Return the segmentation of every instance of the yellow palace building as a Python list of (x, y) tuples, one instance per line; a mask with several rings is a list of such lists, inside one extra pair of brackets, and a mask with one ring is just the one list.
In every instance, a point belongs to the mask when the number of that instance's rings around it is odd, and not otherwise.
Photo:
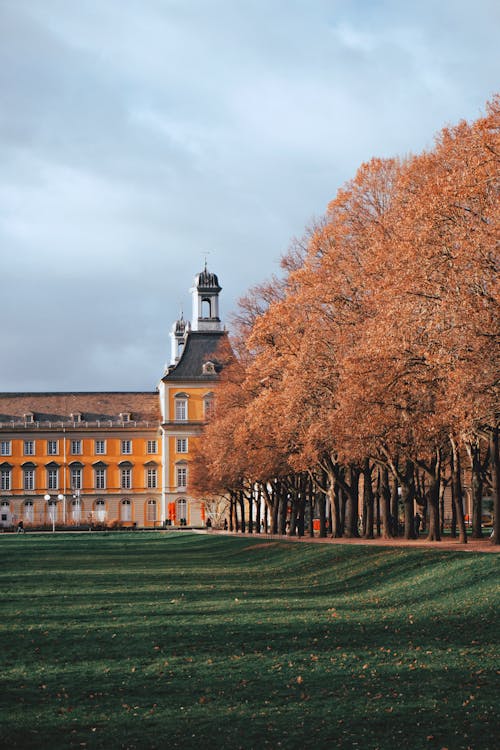
[(22, 521), (26, 527), (58, 525), (155, 528), (170, 525), (204, 526), (205, 518), (203, 503), (189, 496), (189, 457), (211, 407), (220, 368), (215, 355), (221, 340), (226, 334), (219, 316), (219, 296), (221, 289), (216, 275), (205, 267), (197, 276), (192, 289), (193, 312), (191, 321), (177, 320), (171, 330), (171, 360), (156, 390), (135, 392), (0, 393), (0, 528), (10, 528)]

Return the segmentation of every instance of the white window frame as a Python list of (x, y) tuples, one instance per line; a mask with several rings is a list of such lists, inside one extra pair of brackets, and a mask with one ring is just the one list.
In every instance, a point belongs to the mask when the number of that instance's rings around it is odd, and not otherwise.
[(95, 501), (95, 512), (97, 520), (100, 524), (106, 520), (106, 502), (100, 498)]
[(71, 467), (70, 475), (70, 479), (71, 483), (70, 485), (72, 490), (82, 490), (82, 483), (83, 471), (81, 467)]
[(180, 454), (187, 454), (188, 452), (188, 445), (189, 445), (187, 437), (183, 437), (181, 438), (176, 438), (176, 452)]
[(12, 455), (12, 441), (10, 440), (4, 440), (0, 441), (0, 455), (4, 456), (8, 456)]
[(71, 509), (72, 519), (74, 523), (80, 523), (82, 515), (82, 505), (81, 500), (78, 498), (71, 501)]
[(132, 440), (127, 439), (125, 440), (121, 440), (121, 453), (124, 455), (131, 455), (133, 451), (133, 447)]
[(121, 489), (131, 489), (132, 485), (132, 468), (126, 467), (128, 468), (121, 468), (120, 472), (120, 485)]
[(48, 503), (48, 515), (50, 522), (55, 523), (57, 520), (57, 501), (55, 500), (49, 500)]
[(188, 399), (185, 397), (175, 397), (175, 422), (183, 422), (188, 421)]
[(156, 468), (147, 468), (146, 473), (146, 487), (149, 489), (157, 489), (158, 473)]
[(35, 491), (35, 476), (36, 476), (34, 468), (23, 468), (23, 487), (24, 491)]
[(97, 455), (106, 455), (106, 440), (96, 439), (94, 442), (94, 454)]
[(157, 521), (157, 503), (155, 499), (151, 499), (147, 501), (146, 510), (146, 521), (154, 523)]
[(58, 468), (47, 468), (47, 490), (59, 490), (59, 472)]
[(213, 394), (204, 397), (203, 400), (204, 419), (208, 419), (213, 416), (215, 404)]
[(33, 523), (34, 519), (34, 502), (29, 500), (24, 502), (23, 507), (23, 517), (25, 521), (29, 523)]
[(187, 486), (187, 465), (184, 464), (176, 466), (176, 484), (177, 490), (186, 490)]
[(178, 498), (176, 502), (176, 516), (179, 524), (183, 519), (187, 524), (187, 514), (188, 510), (187, 505), (187, 500), (184, 498)]
[(47, 455), (53, 456), (54, 455), (58, 455), (59, 453), (59, 449), (58, 440), (47, 440)]
[(10, 468), (2, 467), (0, 470), (0, 491), (10, 491), (11, 489), (12, 469)]
[(82, 440), (80, 439), (72, 439), (70, 445), (70, 454), (73, 455), (82, 455)]
[(130, 522), (132, 519), (132, 505), (131, 501), (127, 499), (123, 499), (120, 504), (120, 520), (126, 522)]
[(158, 441), (157, 439), (147, 440), (147, 453), (150, 454), (157, 454), (158, 452)]
[(27, 456), (32, 456), (36, 455), (36, 444), (35, 440), (24, 440), (24, 455)]
[(106, 489), (107, 471), (105, 467), (94, 468), (94, 486), (96, 490), (102, 490)]

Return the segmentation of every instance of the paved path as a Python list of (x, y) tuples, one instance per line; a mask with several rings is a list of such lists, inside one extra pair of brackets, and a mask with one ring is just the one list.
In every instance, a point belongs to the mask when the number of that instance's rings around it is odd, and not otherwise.
[(424, 549), (433, 549), (441, 551), (456, 551), (490, 553), (500, 553), (500, 546), (491, 544), (489, 536), (477, 541), (469, 539), (466, 544), (460, 543), (456, 540), (445, 536), (441, 542), (429, 542), (423, 536), (416, 540), (408, 540), (400, 538), (385, 540), (381, 538), (372, 539), (356, 538), (323, 538), (306, 536), (302, 537), (290, 537), (285, 535), (259, 534), (243, 534), (234, 532), (214, 531), (208, 532), (250, 539), (266, 541), (270, 540), (279, 541), (286, 541), (302, 543), (342, 544), (371, 546), (398, 547), (414, 547)]

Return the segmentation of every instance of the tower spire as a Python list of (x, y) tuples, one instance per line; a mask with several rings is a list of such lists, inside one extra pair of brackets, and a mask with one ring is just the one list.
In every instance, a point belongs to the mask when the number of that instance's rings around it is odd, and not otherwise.
[(194, 284), (191, 290), (192, 295), (193, 307), (191, 326), (193, 331), (218, 331), (222, 330), (221, 321), (219, 315), (219, 294), (221, 290), (217, 276), (209, 271), (206, 258), (205, 259), (204, 270), (195, 277)]

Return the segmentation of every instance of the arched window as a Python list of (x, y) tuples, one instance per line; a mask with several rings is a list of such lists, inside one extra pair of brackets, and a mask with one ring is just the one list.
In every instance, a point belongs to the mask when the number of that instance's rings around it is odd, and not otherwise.
[(156, 522), (157, 518), (157, 502), (153, 499), (147, 500), (147, 510), (146, 517), (148, 522)]
[(72, 501), (71, 507), (72, 513), (72, 518), (73, 522), (77, 524), (80, 523), (81, 517), (81, 503), (80, 499), (76, 499)]
[(186, 525), (187, 521), (187, 501), (185, 498), (177, 499), (176, 506), (177, 504), (176, 511), (176, 517), (179, 525)]
[(211, 305), (211, 299), (207, 297), (201, 299), (201, 318), (208, 319), (212, 318)]
[(132, 519), (132, 514), (131, 501), (127, 499), (123, 499), (121, 503), (121, 515), (120, 517), (122, 522), (130, 522)]
[(175, 421), (188, 421), (188, 395), (185, 393), (175, 393)]
[(27, 500), (24, 504), (24, 520), (29, 523), (33, 523), (34, 519), (34, 505), (33, 501)]
[(105, 501), (102, 499), (97, 499), (95, 503), (96, 520), (100, 523), (105, 522), (106, 518), (106, 514)]
[(48, 503), (48, 516), (49, 520), (51, 523), (55, 523), (57, 519), (57, 501), (55, 500), (49, 500)]

